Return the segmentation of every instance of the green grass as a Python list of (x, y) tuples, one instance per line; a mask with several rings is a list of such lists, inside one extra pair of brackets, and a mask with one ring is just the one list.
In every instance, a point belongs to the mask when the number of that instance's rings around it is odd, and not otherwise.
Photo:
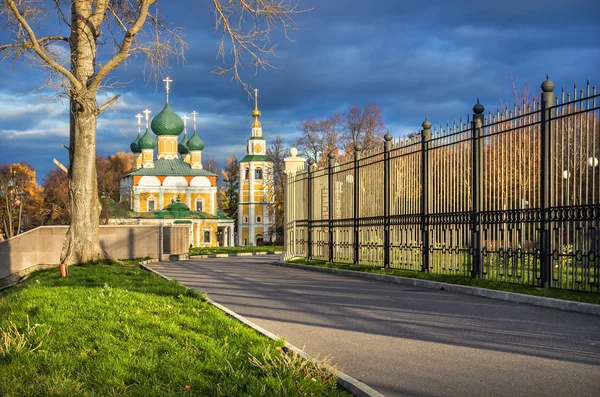
[(283, 246), (236, 246), (234, 247), (206, 247), (190, 248), (190, 255), (201, 255), (224, 254), (250, 253), (259, 252), (276, 252), (283, 251)]
[(448, 275), (406, 270), (392, 269), (385, 269), (371, 265), (359, 265), (335, 263), (331, 263), (319, 260), (309, 260), (298, 258), (289, 261), (292, 263), (298, 263), (322, 267), (358, 271), (404, 277), (421, 279), (440, 282), (484, 288), (503, 291), (567, 300), (596, 304), (600, 304), (600, 294), (596, 293), (563, 290), (552, 288), (541, 288), (528, 285), (512, 284), (504, 282), (483, 280), (457, 275)]
[(235, 321), (207, 303), (204, 296), (187, 289), (176, 282), (163, 279), (136, 265), (121, 265), (102, 263), (70, 266), (68, 279), (60, 279), (58, 269), (35, 272), (25, 282), (0, 292), (0, 396), (76, 395), (93, 396), (129, 395), (134, 396), (250, 396), (347, 395), (336, 387), (336, 381), (322, 362), (317, 364), (306, 361), (292, 353), (283, 353), (283, 341), (274, 342)]

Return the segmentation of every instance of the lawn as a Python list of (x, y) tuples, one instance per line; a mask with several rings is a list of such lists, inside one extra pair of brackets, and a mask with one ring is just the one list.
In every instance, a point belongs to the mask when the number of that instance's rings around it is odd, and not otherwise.
[(232, 247), (206, 247), (190, 248), (190, 255), (201, 255), (224, 254), (251, 253), (260, 252), (279, 252), (283, 251), (283, 246), (236, 246)]
[(0, 292), (0, 396), (78, 395), (97, 396), (121, 395), (142, 396), (249, 396), (348, 395), (336, 387), (336, 380), (323, 364), (310, 363), (282, 350), (283, 342), (275, 342), (238, 323), (207, 303), (204, 296), (187, 289), (176, 282), (163, 279), (138, 266), (101, 263), (69, 267), (69, 279), (59, 279), (58, 269), (35, 272), (23, 283)]
[(572, 291), (553, 288), (541, 288), (529, 285), (514, 284), (498, 281), (485, 280), (477, 279), (466, 276), (428, 273), (417, 271), (394, 269), (385, 269), (371, 265), (360, 265), (337, 263), (331, 263), (319, 260), (310, 260), (300, 258), (289, 261), (292, 263), (299, 263), (322, 267), (382, 274), (411, 278), (415, 278), (452, 284), (456, 284), (524, 294), (589, 303), (596, 304), (600, 304), (600, 293), (588, 292)]

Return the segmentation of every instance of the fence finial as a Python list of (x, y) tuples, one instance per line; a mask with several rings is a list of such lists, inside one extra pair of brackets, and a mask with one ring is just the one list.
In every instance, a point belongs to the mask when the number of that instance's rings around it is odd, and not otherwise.
[(422, 127), (424, 130), (428, 130), (432, 127), (432, 123), (429, 121), (427, 117), (426, 117), (425, 121), (422, 123)]
[(384, 140), (388, 142), (392, 140), (393, 138), (393, 137), (389, 132), (384, 135)]
[(485, 110), (484, 106), (480, 103), (479, 98), (478, 98), (476, 103), (473, 108), (473, 112), (476, 114), (483, 114)]
[(354, 149), (358, 152), (363, 150), (363, 145), (360, 143), (356, 143)]
[(542, 83), (541, 87), (542, 91), (547, 93), (553, 91), (555, 87), (555, 85), (549, 78), (547, 73), (546, 80)]

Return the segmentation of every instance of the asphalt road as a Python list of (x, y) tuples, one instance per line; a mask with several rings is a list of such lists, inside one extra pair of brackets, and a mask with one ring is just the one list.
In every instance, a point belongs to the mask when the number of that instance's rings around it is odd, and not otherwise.
[(387, 396), (511, 396), (578, 396), (600, 396), (600, 317), (446, 292), (270, 265), (279, 259), (274, 256), (253, 256), (155, 263), (150, 266), (170, 278), (176, 279), (188, 287), (203, 291), (212, 299), (274, 333), (313, 356), (328, 357), (343, 371)]

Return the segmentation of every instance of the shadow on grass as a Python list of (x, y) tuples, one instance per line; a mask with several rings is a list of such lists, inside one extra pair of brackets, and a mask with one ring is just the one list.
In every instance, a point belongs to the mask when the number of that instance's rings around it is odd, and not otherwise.
[(138, 265), (138, 261), (125, 261), (121, 264), (111, 261), (93, 261), (82, 264), (68, 266), (68, 278), (61, 278), (58, 268), (35, 271), (24, 281), (13, 287), (0, 291), (0, 297), (11, 295), (33, 283), (40, 283), (48, 287), (67, 287), (102, 288), (107, 285), (115, 289), (121, 289), (133, 292), (163, 296), (177, 297), (181, 296), (194, 297), (206, 300), (205, 296), (201, 293), (188, 289), (177, 282), (163, 279)]

